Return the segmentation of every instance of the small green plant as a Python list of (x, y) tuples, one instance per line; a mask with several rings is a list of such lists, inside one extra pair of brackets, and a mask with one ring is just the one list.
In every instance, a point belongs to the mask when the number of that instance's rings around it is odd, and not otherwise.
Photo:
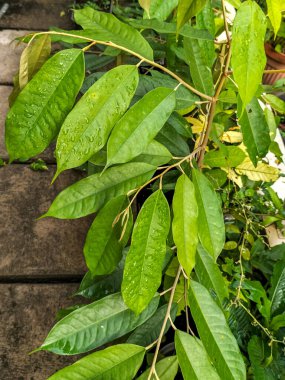
[[(86, 237), (84, 255), (88, 269), (77, 293), (91, 301), (86, 305), (78, 305), (60, 312), (56, 323), (39, 349), (62, 355), (80, 354), (101, 348), (51, 376), (50, 380), (79, 379), (153, 379), (170, 380), (176, 378), (206, 380), (281, 379), (285, 377), (284, 340), (285, 316), (285, 245), (269, 248), (263, 227), (273, 222), (281, 223), (284, 213), (282, 202), (269, 186), (279, 177), (279, 170), (266, 162), (266, 155), (270, 151), (280, 158), (280, 152), (274, 141), (278, 116), (283, 113), (285, 103), (270, 93), (275, 87), (261, 85), (266, 62), (264, 42), (267, 25), (266, 15), (255, 1), (229, 1), (237, 10), (232, 24), (224, 1), (140, 0), (144, 16), (131, 18), (117, 8), (112, 9), (119, 18), (90, 7), (74, 10), (74, 20), (83, 29), (72, 31), (56, 30), (28, 35), (21, 40), (28, 43), (22, 56), (6, 124), (6, 144), (11, 162), (17, 159), (26, 160), (38, 155), (56, 138), (57, 169), (53, 182), (65, 170), (80, 167), (86, 170), (86, 177), (60, 192), (43, 217), (74, 219), (96, 214)], [(268, 14), (275, 30), (279, 29), (281, 18), (275, 15), (282, 11), (267, 0)], [(49, 58), (51, 42), (61, 42), (65, 48)], [(114, 67), (101, 72), (107, 64)], [(138, 208), (138, 214), (135, 218), (132, 211)]]

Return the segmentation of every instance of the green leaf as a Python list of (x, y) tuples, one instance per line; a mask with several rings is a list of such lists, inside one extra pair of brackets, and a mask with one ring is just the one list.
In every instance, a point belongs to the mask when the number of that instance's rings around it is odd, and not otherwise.
[[(157, 375), (160, 380), (174, 380), (176, 375), (178, 371), (178, 364), (177, 357), (175, 356), (169, 356), (171, 357), (166, 357), (158, 362), (156, 363), (155, 368)], [(139, 380), (149, 380), (149, 377), (150, 369), (149, 369), (143, 373), (138, 379)], [(156, 375), (152, 375), (150, 379), (151, 380), (155, 380), (158, 378), (154, 376)]]
[(134, 329), (143, 323), (154, 313), (157, 308), (159, 300), (158, 296), (152, 299), (147, 309), (137, 317), (125, 304), (120, 293), (116, 293), (94, 302), (70, 313), (53, 327), (39, 350), (47, 350), (58, 354), (69, 355), (90, 351), (126, 334)]
[(206, 95), (213, 96), (214, 92), (214, 87), (212, 74), (207, 62), (206, 50), (200, 46), (198, 39), (191, 39), (184, 37), (184, 47), (188, 63), (190, 70), (191, 77), (196, 88), (200, 91), (206, 94)]
[(175, 156), (181, 157), (187, 156), (190, 152), (189, 147), (186, 141), (185, 140), (177, 131), (172, 125), (167, 122), (166, 124), (160, 131), (156, 137), (156, 140), (162, 144)]
[(89, 89), (83, 96), (70, 113), (63, 124), (57, 141), (56, 154), (58, 167), (55, 177), (64, 170), (79, 166), (84, 163), (104, 146), (112, 128), (121, 117), (127, 109), (134, 94), (138, 83), (138, 72), (136, 66), (128, 65), (123, 65), (110, 70), (93, 85)]
[[(138, 85), (136, 93), (137, 96), (143, 96), (152, 90), (158, 87), (165, 87), (173, 89), (180, 83), (172, 78), (166, 75), (153, 70), (149, 70), (151, 75), (140, 75), (139, 85)], [(179, 110), (180, 109), (184, 109), (189, 107), (200, 99), (183, 86), (179, 86), (175, 93), (176, 97), (176, 104), (175, 109)]]
[(223, 148), (215, 151), (212, 150), (205, 154), (204, 160), (204, 164), (209, 166), (212, 167), (223, 167), (228, 168), (237, 166), (243, 162), (246, 156), (245, 154), (239, 147), (235, 146), (223, 146)]
[(119, 378), (122, 380), (132, 380), (136, 374), (142, 363), (145, 353), (145, 348), (130, 344), (119, 344), (100, 351), (95, 352), (83, 358), (71, 365), (62, 369), (47, 379), (50, 380), (102, 380)]
[(195, 196), (195, 190), (193, 184), (185, 173), (178, 178), (176, 185), (173, 200), (173, 210), (174, 216), (172, 226), (173, 237), (177, 250), (178, 259), (188, 277), (195, 265), (195, 261), (196, 249), (198, 241), (198, 227), (197, 223), (198, 213), (198, 208)]
[(285, 259), (275, 264), (273, 274), (271, 279), (271, 283), (272, 285), (270, 290), (271, 298), (271, 315), (274, 316), (280, 313), (283, 313), (285, 309)]
[(106, 202), (114, 197), (125, 194), (143, 184), (151, 178), (155, 171), (155, 167), (145, 163), (128, 163), (106, 170), (103, 174), (97, 173), (81, 180), (62, 191), (55, 199), (47, 212), (44, 216), (50, 216), (62, 219), (73, 219), (88, 215), (95, 212), (101, 208)]
[(179, 0), (177, 12), (177, 32), (178, 34), (182, 26), (188, 22), (191, 18), (195, 16), (202, 10), (205, 5), (207, 0)]
[(282, 12), (284, 9), (284, 1), (282, 0), (266, 0), (267, 6), (268, 16), (270, 20), (274, 30), (275, 38), (280, 28), (282, 17)]
[(152, 140), (148, 145), (146, 149), (138, 156), (133, 159), (132, 162), (143, 162), (156, 166), (160, 166), (165, 164), (169, 162), (172, 158), (172, 156), (168, 149), (163, 145), (155, 140)]
[(139, 0), (139, 3), (142, 9), (144, 9), (144, 10), (149, 18), (150, 18), (150, 14), (149, 13), (151, 4), (151, 0)]
[(209, 253), (200, 245), (198, 246), (196, 257), (195, 273), (196, 273), (198, 280), (211, 294), (213, 294), (215, 299), (221, 308), (222, 308), (225, 299), (229, 298), (228, 287), (227, 289), (226, 283), (217, 264)]
[(271, 140), (270, 137), (270, 132), (262, 109), (256, 98), (253, 98), (251, 102), (247, 105), (244, 111), (242, 109), (242, 104), (240, 98), (238, 101), (238, 106), (237, 110), (238, 114), (238, 121), (242, 131), (243, 137), (243, 141), (246, 147), (251, 160), (256, 167), (258, 158), (263, 158), (267, 154)]
[(153, 60), (153, 51), (148, 43), (136, 29), (120, 21), (113, 15), (109, 13), (105, 13), (101, 11), (97, 11), (89, 6), (79, 10), (74, 10), (74, 16), (75, 22), (83, 28), (89, 31), (94, 31), (96, 41), (111, 42), (139, 55), (150, 60)]
[(166, 251), (166, 239), (169, 231), (170, 221), (170, 215), (168, 203), (162, 191), (158, 190), (146, 200), (141, 209), (136, 220), (133, 231), (131, 245), (126, 261), (122, 286), (122, 292), (124, 300), (130, 309), (137, 314), (141, 313), (149, 303), (161, 283), (162, 268)]
[(263, 97), (268, 104), (276, 111), (282, 114), (285, 114), (285, 103), (283, 100), (272, 94), (264, 94)]
[[(167, 308), (168, 304), (162, 306), (143, 324), (136, 328), (136, 329), (129, 337), (127, 341), (129, 343), (138, 344), (138, 345), (146, 347), (158, 339), (166, 313)], [(176, 314), (178, 308), (176, 303), (174, 303), (171, 308), (170, 315), (173, 322), (175, 321)], [(166, 334), (170, 326), (170, 321), (168, 320), (163, 334)]]
[(213, 187), (207, 178), (202, 173), (195, 169), (193, 169), (193, 180), (198, 208), (198, 231), (199, 239), (204, 248), (210, 253), (212, 257), (216, 260), (223, 248), (225, 240), (225, 229), (223, 216), (220, 201)]
[(154, 18), (162, 21), (166, 20), (177, 6), (178, 4), (178, 0), (167, 0), (169, 1), (161, 0), (151, 0), (151, 2), (149, 12), (149, 18)]
[(179, 364), (180, 365), (184, 380), (219, 380), (220, 378), (210, 361), (209, 357), (201, 341), (198, 339), (182, 331), (176, 330), (175, 333), (175, 346)]
[(6, 123), (5, 142), (10, 157), (10, 161), (17, 159), (26, 160), (42, 152), (56, 136), (63, 121), (72, 107), (82, 84), (84, 77), (84, 59), (82, 51), (78, 49), (67, 49), (59, 52), (47, 61), (20, 93), (14, 103), (7, 116)]
[(272, 318), (269, 328), (274, 331), (278, 331), (280, 328), (285, 327), (285, 314), (279, 314)]
[(232, 56), (231, 60), (233, 71), (234, 79), (237, 84), (239, 90), (239, 94), (242, 100), (244, 107), (251, 101), (262, 81), (263, 72), (266, 62), (266, 58), (264, 50), (264, 38), (267, 25), (266, 18), (263, 12), (255, 1), (248, 0), (242, 3), (238, 10), (234, 20), (232, 36)]
[(160, 87), (149, 92), (130, 109), (119, 121), (114, 128), (108, 141), (107, 150), (107, 167), (114, 164), (127, 162), (145, 151), (148, 145), (154, 138), (169, 118), (175, 107), (175, 92), (170, 89)]
[(251, 369), (254, 376), (254, 379), (259, 380), (275, 380), (276, 378), (272, 373), (268, 367), (267, 369), (264, 365), (264, 350), (263, 341), (258, 337), (254, 335), (250, 340), (248, 346), (248, 352), (251, 364)]
[(246, 374), (245, 365), (237, 343), (228, 326), (224, 314), (212, 298), (209, 292), (199, 283), (192, 281), (191, 280), (189, 290), (189, 303), (192, 316), (194, 320), (203, 344), (209, 356), (221, 379), (234, 380), (246, 380)]
[(132, 224), (132, 213), (130, 216), (129, 223), (127, 223), (123, 241), (120, 241), (121, 234), (123, 230), (123, 226), (121, 226), (120, 221), (113, 226), (115, 219), (118, 215), (127, 205), (126, 196), (122, 195), (112, 199), (99, 211), (88, 232), (84, 247), (84, 254), (87, 266), (92, 275), (102, 275), (111, 273), (115, 268), (119, 262), (122, 256), (122, 251), (124, 246), (127, 242), (131, 233), (130, 228)]

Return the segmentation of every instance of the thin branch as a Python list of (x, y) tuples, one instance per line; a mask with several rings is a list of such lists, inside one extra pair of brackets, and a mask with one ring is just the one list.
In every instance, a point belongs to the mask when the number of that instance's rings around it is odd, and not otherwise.
[(230, 36), (228, 25), (226, 18), (226, 15), (225, 2), (226, 1), (222, 0), (222, 9), (224, 22), (225, 30), (227, 38), (227, 43), (229, 47), (231, 37)]

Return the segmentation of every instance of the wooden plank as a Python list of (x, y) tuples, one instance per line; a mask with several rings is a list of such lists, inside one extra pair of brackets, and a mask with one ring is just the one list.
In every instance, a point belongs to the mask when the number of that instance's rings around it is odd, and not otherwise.
[(54, 198), (61, 190), (82, 177), (81, 173), (77, 171), (70, 171), (61, 174), (53, 186), (49, 186), (55, 171), (55, 165), (49, 167), (49, 172), (33, 172), (28, 165), (8, 165), (0, 169), (0, 223), (1, 227), (0, 236), (0, 277), (22, 276), (39, 277), (50, 277), (80, 275), (84, 273), (85, 269), (82, 250), (87, 230), (90, 223), (90, 218), (84, 218), (77, 220), (62, 220), (47, 218), (37, 221), (36, 219), (46, 211)]
[(71, 356), (61, 356), (46, 352), (41, 352), (30, 355), (27, 354), (34, 349), (40, 346), (52, 326), (54, 325), (56, 312), (61, 308), (76, 304), (83, 301), (76, 299), (71, 299), (71, 295), (78, 289), (78, 284), (0, 284), (0, 308), (1, 312), (0, 337), (0, 377), (4, 380), (45, 380), (52, 374), (58, 370), (76, 361), (79, 357)]
[(3, 28), (28, 29), (35, 30), (48, 30), (50, 26), (56, 26), (62, 28), (72, 28), (73, 25), (71, 19), (71, 7), (74, 6), (74, 1), (70, 0), (15, 0), (3, 1), (0, 2), (0, 10), (2, 9), (3, 14), (0, 20), (0, 27)]
[[(0, 158), (5, 159), (3, 160), (8, 160), (8, 154), (5, 147), (5, 119), (9, 108), (8, 99), (13, 87), (12, 86), (0, 85)], [(42, 153), (38, 155), (38, 158), (40, 158), (44, 160), (48, 163), (55, 163), (54, 150), (55, 144), (50, 144), (52, 145), (48, 148)]]

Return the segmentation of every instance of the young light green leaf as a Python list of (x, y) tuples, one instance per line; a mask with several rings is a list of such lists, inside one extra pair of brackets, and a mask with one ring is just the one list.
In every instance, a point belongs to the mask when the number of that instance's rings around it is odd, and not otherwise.
[(198, 231), (199, 239), (204, 248), (210, 253), (212, 257), (216, 260), (223, 248), (225, 240), (225, 229), (223, 216), (220, 201), (212, 185), (206, 177), (202, 173), (195, 169), (192, 170), (193, 180), (195, 189), (195, 193), (198, 206)]
[(156, 169), (154, 166), (144, 163), (135, 162), (114, 167), (107, 170), (102, 174), (97, 173), (83, 179), (63, 190), (55, 199), (47, 212), (44, 216), (49, 216), (61, 219), (73, 219), (82, 217), (98, 211), (106, 202), (114, 197), (125, 194), (143, 184), (152, 177)]
[(178, 34), (181, 28), (181, 27), (193, 17), (197, 15), (203, 8), (205, 5), (207, 0), (179, 0), (177, 12), (177, 32)]
[(63, 121), (71, 109), (82, 84), (84, 77), (84, 58), (81, 49), (68, 49), (59, 52), (47, 61), (35, 75), (18, 96), (8, 114), (6, 121), (5, 142), (11, 161), (18, 159), (26, 160), (42, 152), (56, 136)]
[(178, 178), (176, 185), (173, 200), (173, 210), (174, 216), (172, 226), (173, 237), (177, 250), (178, 259), (188, 277), (195, 265), (195, 261), (196, 249), (198, 241), (198, 227), (197, 223), (198, 213), (198, 208), (195, 196), (195, 190), (193, 184), (185, 173)]
[(175, 346), (179, 364), (180, 365), (184, 380), (220, 380), (220, 378), (216, 371), (212, 365), (208, 355), (201, 341), (195, 337), (181, 331), (177, 330), (175, 332)]
[(234, 79), (238, 86), (240, 96), (244, 107), (251, 101), (257, 90), (259, 85), (262, 81), (263, 72), (266, 62), (266, 58), (264, 50), (264, 38), (267, 24), (265, 15), (258, 5), (255, 1), (248, 0), (242, 3), (237, 12), (234, 22), (232, 36), (232, 54), (231, 63), (232, 63)]
[(86, 264), (92, 275), (102, 275), (111, 273), (115, 268), (119, 262), (122, 256), (122, 251), (129, 238), (131, 232), (130, 228), (132, 224), (132, 213), (127, 223), (124, 237), (120, 242), (120, 238), (123, 231), (123, 227), (120, 223), (120, 221), (113, 226), (115, 219), (122, 210), (127, 206), (126, 198), (125, 194), (120, 196), (112, 199), (99, 211), (88, 232), (84, 247), (84, 253)]
[(122, 287), (122, 294), (125, 302), (131, 310), (138, 314), (144, 310), (154, 295), (161, 282), (162, 268), (166, 251), (166, 239), (169, 231), (170, 223), (170, 215), (168, 203), (162, 191), (157, 189), (144, 203), (139, 213), (133, 230), (131, 246), (126, 259)]
[(218, 150), (211, 150), (207, 153), (205, 155), (204, 160), (204, 164), (209, 166), (212, 167), (223, 167), (228, 168), (237, 166), (243, 162), (246, 156), (245, 154), (239, 147), (235, 146), (223, 146), (223, 148)]
[(222, 308), (224, 302), (229, 296), (228, 289), (225, 281), (220, 271), (218, 266), (215, 262), (212, 256), (199, 244), (197, 249), (196, 258), (195, 272), (197, 276), (199, 282), (212, 294), (214, 293), (214, 297), (221, 308)]
[(159, 300), (158, 296), (152, 299), (148, 307), (137, 317), (125, 304), (120, 293), (116, 293), (82, 307), (70, 313), (56, 324), (51, 330), (39, 350), (45, 350), (60, 354), (69, 355), (87, 352), (124, 335), (143, 323), (154, 313), (157, 308)]
[(266, 0), (267, 6), (268, 16), (270, 20), (274, 30), (275, 38), (280, 28), (282, 17), (282, 12), (284, 9), (284, 1), (282, 0)]
[(212, 74), (210, 69), (207, 65), (206, 51), (200, 45), (198, 39), (192, 39), (184, 37), (184, 47), (188, 63), (190, 70), (191, 77), (196, 88), (200, 91), (212, 97), (214, 93), (214, 87)]
[(270, 290), (271, 298), (271, 314), (272, 316), (283, 313), (285, 308), (285, 259), (277, 263), (276, 262), (271, 280), (271, 282), (272, 286)]
[(150, 8), (149, 11), (149, 15), (151, 19), (157, 19), (162, 21), (166, 20), (177, 6), (178, 4), (178, 0), (167, 0), (169, 1), (161, 0), (151, 0)]
[(253, 98), (251, 102), (247, 105), (244, 111), (243, 110), (242, 102), (238, 98), (238, 106), (237, 110), (238, 116), (238, 122), (241, 128), (243, 135), (243, 142), (247, 149), (250, 158), (255, 167), (259, 158), (263, 158), (267, 154), (271, 140), (270, 137), (270, 132), (262, 109), (256, 98)]
[[(166, 312), (168, 306), (167, 304), (162, 306), (143, 324), (136, 328), (136, 329), (129, 337), (127, 341), (129, 343), (138, 344), (138, 345), (146, 347), (158, 339)], [(174, 303), (171, 308), (170, 315), (173, 322), (175, 321), (175, 319), (178, 307), (176, 303)], [(168, 319), (164, 332), (166, 334), (170, 326), (170, 322)]]
[(203, 344), (209, 356), (221, 379), (234, 380), (246, 380), (246, 374), (245, 365), (236, 340), (227, 324), (224, 314), (212, 298), (210, 294), (204, 286), (192, 280), (189, 287), (189, 303), (191, 312)]
[(104, 146), (112, 128), (124, 113), (128, 107), (137, 87), (138, 81), (138, 72), (136, 66), (126, 65), (122, 65), (111, 70), (98, 80), (83, 96), (70, 113), (63, 124), (57, 141), (56, 154), (58, 167), (55, 177), (64, 170), (78, 166), (84, 163)]
[(168, 119), (175, 108), (175, 92), (171, 89), (159, 87), (149, 92), (130, 109), (119, 121), (114, 128), (108, 141), (107, 150), (107, 167), (114, 164), (127, 162), (139, 155), (144, 151), (160, 130)]
[(133, 159), (132, 162), (144, 162), (150, 164), (150, 165), (159, 166), (163, 165), (169, 162), (172, 158), (172, 156), (168, 149), (163, 145), (155, 140), (152, 140), (148, 145), (146, 149), (138, 156)]
[(263, 97), (265, 100), (273, 109), (281, 114), (285, 114), (285, 103), (283, 100), (272, 94), (264, 94)]
[(149, 11), (150, 13), (151, 0), (139, 0), (139, 3), (142, 9), (144, 9), (144, 11), (145, 11), (148, 18), (150, 18), (150, 16)]
[(153, 60), (153, 51), (148, 43), (136, 29), (118, 20), (114, 15), (100, 11), (98, 11), (90, 7), (85, 7), (79, 10), (74, 10), (74, 18), (77, 24), (89, 31), (94, 31), (96, 41), (111, 42), (127, 49), (131, 52), (134, 52), (139, 55), (150, 60)]
[[(157, 375), (160, 380), (174, 380), (176, 375), (178, 371), (178, 364), (177, 357), (175, 356), (169, 356), (171, 357), (166, 357), (158, 362), (155, 366), (155, 370)], [(149, 380), (149, 377), (150, 369), (149, 369), (143, 373), (137, 380)], [(150, 379), (151, 380), (155, 380), (158, 378), (153, 374)]]
[(119, 344), (107, 348), (103, 350), (95, 352), (79, 360), (73, 364), (60, 370), (47, 379), (50, 380), (102, 380), (111, 379), (132, 380), (135, 376), (142, 363), (145, 353), (145, 349), (142, 347), (130, 344)]

